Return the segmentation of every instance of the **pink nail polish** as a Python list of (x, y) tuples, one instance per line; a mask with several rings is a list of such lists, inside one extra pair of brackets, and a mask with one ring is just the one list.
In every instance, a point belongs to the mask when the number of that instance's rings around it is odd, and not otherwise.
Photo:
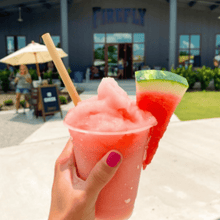
[(106, 163), (109, 165), (107, 166), (114, 167), (120, 162), (121, 158), (121, 157), (118, 153), (114, 152), (111, 152), (108, 157), (106, 161)]

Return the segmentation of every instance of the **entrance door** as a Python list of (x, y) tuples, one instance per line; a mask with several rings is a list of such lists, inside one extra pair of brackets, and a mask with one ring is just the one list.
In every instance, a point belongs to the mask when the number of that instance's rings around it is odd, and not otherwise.
[(117, 65), (119, 60), (122, 59), (123, 59), (124, 63), (124, 70), (123, 79), (132, 78), (133, 74), (133, 64), (132, 60), (133, 60), (132, 56), (133, 56), (132, 48), (132, 44), (124, 43), (126, 44), (106, 44), (105, 47), (105, 76), (117, 77)]

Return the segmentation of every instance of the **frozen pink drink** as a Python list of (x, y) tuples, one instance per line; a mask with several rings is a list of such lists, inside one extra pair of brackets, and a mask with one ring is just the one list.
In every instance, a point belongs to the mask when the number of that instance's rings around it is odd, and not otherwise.
[(130, 100), (125, 91), (119, 87), (116, 81), (111, 78), (104, 78), (101, 82), (98, 89), (98, 95), (81, 102), (75, 107), (70, 110), (65, 118), (64, 123), (68, 127), (74, 146), (74, 150), (78, 172), (81, 179), (86, 180), (90, 172), (97, 162), (109, 151), (113, 149), (117, 150), (123, 154), (123, 161), (115, 175), (107, 185), (103, 189), (99, 195), (96, 205), (96, 219), (115, 220), (121, 220), (128, 219), (131, 215), (133, 210), (138, 188), (139, 181), (142, 165), (146, 151), (148, 139), (149, 129), (157, 124), (156, 119), (148, 112), (144, 112), (138, 108), (135, 101)]

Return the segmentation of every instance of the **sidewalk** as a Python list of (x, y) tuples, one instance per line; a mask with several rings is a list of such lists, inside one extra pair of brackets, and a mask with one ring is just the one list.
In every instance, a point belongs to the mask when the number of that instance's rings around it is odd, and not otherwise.
[[(161, 141), (158, 151), (153, 161), (142, 174), (140, 181), (139, 189), (134, 211), (131, 220), (143, 220), (147, 219), (170, 220), (220, 220), (220, 159), (219, 161), (220, 150), (219, 144), (220, 118), (182, 122), (173, 116), (166, 133)], [(50, 204), (50, 196), (54, 172), (54, 163), (64, 147), (69, 137), (68, 129), (64, 127), (59, 113), (46, 122), (19, 145), (0, 149), (0, 220), (47, 220)], [(95, 88), (95, 83), (92, 88), (81, 95), (82, 100), (89, 98), (92, 92)], [(63, 108), (64, 115), (74, 105), (70, 103)], [(133, 100), (136, 96), (130, 96)], [(124, 86), (130, 86), (125, 83)]]

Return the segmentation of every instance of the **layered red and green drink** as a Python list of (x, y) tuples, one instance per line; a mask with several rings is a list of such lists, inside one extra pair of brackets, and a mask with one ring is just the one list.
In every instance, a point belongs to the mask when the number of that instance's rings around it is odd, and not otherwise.
[(98, 90), (98, 95), (81, 102), (74, 108), (70, 110), (65, 118), (64, 123), (68, 128), (73, 141), (77, 167), (80, 179), (86, 180), (90, 172), (97, 162), (109, 151), (113, 149), (117, 150), (123, 154), (123, 161), (115, 175), (107, 185), (103, 189), (99, 195), (96, 205), (96, 219), (122, 220), (127, 219), (131, 216), (133, 210), (138, 188), (139, 181), (144, 154), (149, 135), (149, 131), (151, 127), (156, 125), (157, 123), (151, 113), (140, 110), (137, 106), (135, 101), (130, 100), (126, 92), (120, 88), (115, 80), (111, 78), (104, 78), (100, 84)]

